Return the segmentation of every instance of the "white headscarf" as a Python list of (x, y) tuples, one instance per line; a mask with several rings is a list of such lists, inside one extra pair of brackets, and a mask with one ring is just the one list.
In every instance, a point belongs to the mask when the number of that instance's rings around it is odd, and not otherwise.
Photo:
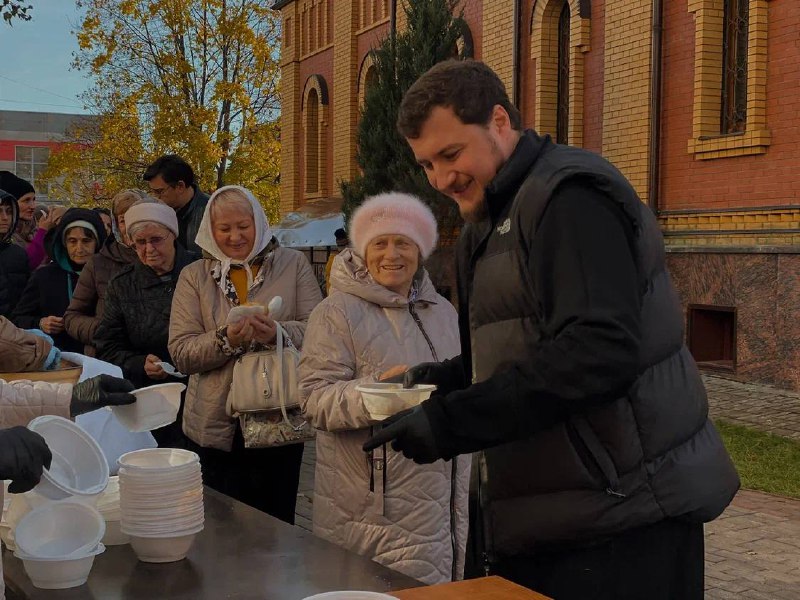
[[(225, 283), (232, 264), (245, 266), (249, 290), (253, 282), (251, 263), (253, 258), (260, 254), (269, 243), (273, 236), (265, 212), (260, 204), (250, 191), (240, 186), (230, 185), (219, 188), (212, 194), (207, 204), (195, 241), (197, 245), (220, 262), (220, 286), (224, 289)], [(212, 205), (221, 193), (229, 190), (236, 190), (250, 202), (253, 212), (256, 234), (253, 247), (245, 259), (234, 259), (226, 255), (219, 247), (214, 239), (211, 221), (211, 213)]]

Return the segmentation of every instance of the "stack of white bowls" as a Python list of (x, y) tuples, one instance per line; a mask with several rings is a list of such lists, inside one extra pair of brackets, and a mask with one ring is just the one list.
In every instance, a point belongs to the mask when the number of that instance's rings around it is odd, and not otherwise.
[(195, 453), (181, 449), (155, 448), (139, 450), (122, 455), (119, 459), (119, 472), (121, 532), (130, 536), (131, 545), (140, 560), (144, 562), (171, 562), (183, 559), (188, 552), (197, 533), (203, 529), (204, 519), (203, 491), (199, 457)]
[(111, 476), (105, 491), (100, 496), (97, 502), (97, 509), (105, 520), (106, 531), (102, 541), (106, 546), (119, 545), (123, 545), (129, 543), (129, 537), (125, 534), (121, 532), (121, 514), (120, 501), (119, 476)]
[(100, 541), (105, 533), (105, 524), (100, 514), (92, 507), (71, 498), (60, 501), (52, 501), (35, 508), (21, 518), (15, 530), (17, 548), (15, 555), (23, 561), (24, 568), (35, 587), (46, 589), (61, 589), (79, 586), (86, 582), (95, 557), (104, 551), (105, 547)]

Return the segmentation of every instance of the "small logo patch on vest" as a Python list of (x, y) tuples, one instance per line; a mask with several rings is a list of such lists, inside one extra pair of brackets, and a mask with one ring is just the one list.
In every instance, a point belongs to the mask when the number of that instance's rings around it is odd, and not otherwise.
[(511, 228), (511, 223), (510, 218), (507, 218), (503, 223), (496, 228), (497, 232), (501, 235), (503, 235), (509, 232)]

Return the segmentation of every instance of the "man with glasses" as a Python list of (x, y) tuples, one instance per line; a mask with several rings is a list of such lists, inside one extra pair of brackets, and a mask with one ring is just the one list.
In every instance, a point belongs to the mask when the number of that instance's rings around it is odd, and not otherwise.
[(144, 181), (148, 182), (151, 195), (159, 199), (176, 211), (179, 225), (178, 241), (185, 249), (200, 253), (200, 248), (195, 244), (195, 239), (209, 196), (201, 191), (196, 183), (194, 173), (190, 165), (178, 155), (163, 155), (151, 164), (146, 170), (143, 176)]

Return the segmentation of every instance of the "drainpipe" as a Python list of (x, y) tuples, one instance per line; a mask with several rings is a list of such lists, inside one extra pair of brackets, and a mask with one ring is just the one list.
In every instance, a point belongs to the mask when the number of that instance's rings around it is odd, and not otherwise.
[(649, 121), (650, 133), (649, 154), (650, 160), (648, 178), (648, 205), (654, 214), (658, 214), (659, 169), (660, 153), (660, 138), (662, 90), (663, 6), (663, 0), (653, 0), (652, 19), (651, 66), (650, 97), (650, 117)]
[(397, 32), (397, 11), (398, 7), (397, 0), (391, 0), (390, 9), (390, 33), (393, 37)]
[(514, 0), (513, 19), (513, 54), (512, 75), (513, 79), (512, 86), (512, 96), (511, 103), (519, 109), (519, 104), (521, 97), (521, 57), (520, 22), (522, 14), (522, 0)]

